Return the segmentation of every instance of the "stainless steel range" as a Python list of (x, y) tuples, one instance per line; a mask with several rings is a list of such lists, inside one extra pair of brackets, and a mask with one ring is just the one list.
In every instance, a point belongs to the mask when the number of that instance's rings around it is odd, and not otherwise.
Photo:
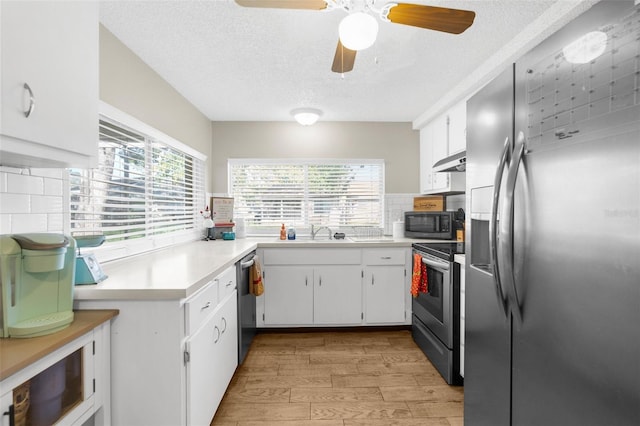
[(447, 382), (453, 385), (461, 385), (463, 381), (459, 371), (459, 338), (460, 334), (459, 309), (460, 305), (459, 264), (454, 262), (454, 255), (464, 253), (464, 243), (444, 242), (440, 243), (413, 243), (413, 256), (419, 256), (420, 280), (422, 284), (412, 302), (413, 315), (412, 322), (412, 335), (414, 340)]

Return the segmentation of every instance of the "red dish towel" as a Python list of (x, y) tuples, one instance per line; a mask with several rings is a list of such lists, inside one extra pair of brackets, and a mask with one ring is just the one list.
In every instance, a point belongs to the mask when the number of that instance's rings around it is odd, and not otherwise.
[(419, 288), (419, 292), (426, 293), (428, 293), (429, 290), (428, 285), (428, 276), (427, 265), (421, 262), (421, 268)]
[(413, 270), (412, 274), (411, 295), (414, 297), (418, 297), (419, 290), (421, 279), (421, 274), (422, 256), (414, 252), (413, 258), (414, 256)]

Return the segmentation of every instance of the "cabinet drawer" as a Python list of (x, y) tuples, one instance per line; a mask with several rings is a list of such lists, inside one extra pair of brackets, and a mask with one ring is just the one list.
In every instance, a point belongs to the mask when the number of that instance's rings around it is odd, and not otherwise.
[(361, 249), (343, 249), (339, 248), (325, 249), (264, 249), (264, 264), (269, 265), (328, 265), (361, 264)]
[(236, 266), (231, 266), (219, 275), (216, 277), (214, 281), (217, 281), (219, 286), (219, 295), (220, 301), (222, 301), (235, 290), (237, 285), (236, 280)]
[(187, 336), (195, 332), (207, 317), (210, 314), (214, 311), (218, 304), (219, 298), (219, 284), (217, 280), (213, 280), (200, 291), (188, 300), (185, 303), (185, 313), (186, 317), (185, 322), (185, 330)]
[(379, 249), (363, 249), (363, 261), (365, 265), (405, 265), (405, 254), (406, 250), (402, 248), (381, 248)]

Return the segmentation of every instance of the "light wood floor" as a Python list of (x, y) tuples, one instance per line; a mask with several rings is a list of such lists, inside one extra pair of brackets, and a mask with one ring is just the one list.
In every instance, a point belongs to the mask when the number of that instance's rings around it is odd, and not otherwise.
[(297, 333), (271, 333), (259, 334), (254, 341), (243, 365), (238, 368), (212, 423), (213, 426), (376, 426), (381, 425), (432, 426), (463, 426), (463, 387), (448, 386), (412, 339), (409, 330), (391, 331), (329, 331)]

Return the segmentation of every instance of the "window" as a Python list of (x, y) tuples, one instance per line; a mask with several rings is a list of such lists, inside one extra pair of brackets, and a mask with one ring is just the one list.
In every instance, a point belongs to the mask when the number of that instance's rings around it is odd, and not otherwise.
[(229, 193), (234, 199), (234, 211), (237, 217), (244, 217), (248, 232), (254, 234), (274, 232), (281, 224), (307, 227), (311, 225), (348, 226), (373, 226), (378, 227), (383, 225), (384, 174), (384, 160), (275, 160), (253, 159), (229, 159), (228, 163), (229, 181)]
[(128, 248), (112, 258), (128, 255), (200, 236), (201, 218), (199, 213), (205, 205), (204, 184), (204, 159), (175, 147), (179, 144), (158, 132), (153, 136), (102, 115), (99, 122), (99, 149), (98, 168), (88, 170), (70, 168), (70, 200), (71, 232), (77, 234), (105, 233), (106, 239), (105, 246)]

